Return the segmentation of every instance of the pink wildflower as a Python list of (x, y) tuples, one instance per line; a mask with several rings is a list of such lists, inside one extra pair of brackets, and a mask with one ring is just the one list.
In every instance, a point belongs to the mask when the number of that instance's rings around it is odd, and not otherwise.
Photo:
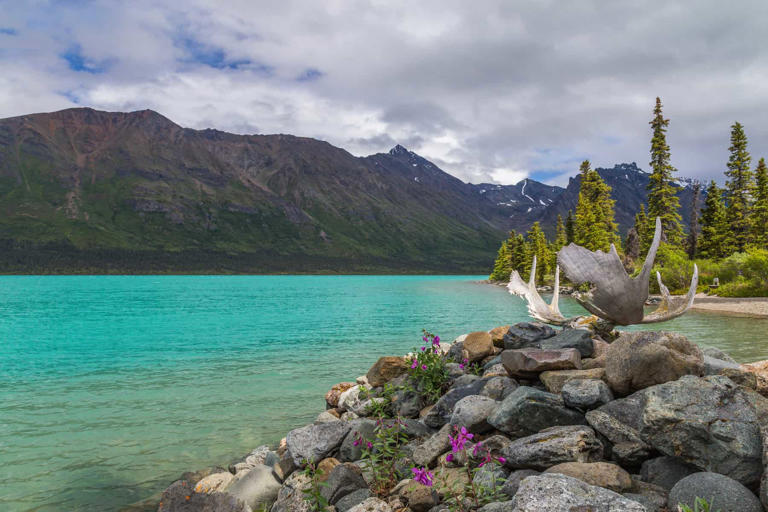
[(428, 365), (424, 364), (421, 366), (422, 370), (427, 370), (427, 366)]
[(414, 359), (411, 366), (411, 369), (413, 369), (417, 368), (418, 364), (418, 361), (415, 359)]
[(421, 468), (413, 467), (412, 471), (414, 475), (413, 479), (418, 482), (426, 486), (431, 487), (433, 484), (434, 474), (430, 472), (425, 468)]

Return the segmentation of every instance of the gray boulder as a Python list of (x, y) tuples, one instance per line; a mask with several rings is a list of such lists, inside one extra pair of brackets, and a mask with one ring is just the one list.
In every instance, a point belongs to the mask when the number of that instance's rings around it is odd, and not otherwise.
[(526, 469), (512, 471), (502, 487), (502, 492), (511, 498), (516, 494), (523, 479), (524, 479), (530, 476), (535, 476), (541, 474), (538, 471)]
[(480, 393), (481, 395), (486, 396), (495, 400), (502, 400), (514, 391), (519, 386), (515, 380), (505, 376), (495, 376), (486, 380), (486, 382)]
[(371, 491), (367, 487), (362, 489), (359, 489), (348, 494), (336, 502), (335, 507), (336, 511), (341, 512), (346, 512), (368, 499), (371, 495)]
[(699, 347), (702, 352), (704, 356), (706, 356), (723, 361), (731, 363), (738, 363), (733, 358), (726, 353), (719, 349), (715, 347)]
[(496, 400), (484, 396), (476, 395), (470, 395), (459, 400), (456, 404), (449, 422), (451, 426), (465, 427), (471, 432), (477, 434), (485, 433), (492, 429), (488, 422), (488, 418), (495, 410), (499, 404)]
[(674, 455), (699, 468), (727, 475), (747, 485), (757, 483), (762, 473), (762, 442), (759, 419), (747, 393), (725, 376), (696, 377), (686, 375), (678, 380), (644, 389), (626, 398), (613, 401), (586, 414), (591, 425), (613, 442), (618, 438), (641, 441), (667, 455)]
[(509, 475), (509, 470), (494, 462), (488, 463), (477, 469), (474, 474), (473, 481), (476, 485), (479, 485), (486, 489), (501, 490)]
[(624, 512), (646, 512), (645, 507), (614, 492), (600, 487), (590, 485), (574, 478), (558, 474), (544, 474), (525, 478), (521, 483), (519, 488), (512, 501), (512, 507), (509, 512), (554, 512), (577, 511)]
[(676, 483), (687, 476), (700, 471), (697, 467), (687, 463), (678, 457), (670, 456), (662, 456), (643, 462), (640, 471), (640, 475), (643, 481), (662, 487), (668, 490), (672, 489)]
[[(340, 463), (332, 469), (324, 485), (321, 489), (321, 494), (331, 505), (336, 504), (339, 500), (353, 492), (368, 488), (361, 471), (359, 467), (351, 463)], [(365, 498), (358, 502), (363, 502)]]
[(512, 501), (506, 501), (504, 502), (498, 502), (490, 503), (478, 509), (478, 512), (507, 512), (511, 510), (513, 505)]
[(550, 350), (572, 348), (578, 350), (582, 358), (589, 358), (593, 356), (594, 348), (591, 331), (583, 329), (564, 329), (554, 336), (540, 341), (536, 345), (538, 348)]
[(392, 406), (396, 415), (405, 418), (417, 418), (421, 410), (425, 405), (420, 393), (410, 388), (407, 388), (396, 391), (393, 397)]
[(304, 490), (309, 488), (311, 484), (309, 476), (305, 475), (301, 472), (294, 472), (283, 484), (278, 493), (276, 501), (271, 508), (271, 512), (310, 512), (311, 508), (309, 502), (305, 500)]
[(242, 501), (231, 495), (217, 492), (211, 494), (203, 493), (193, 493), (189, 482), (185, 480), (179, 480), (171, 484), (162, 494), (161, 501), (157, 512), (252, 512), (252, 508)]
[(675, 380), (684, 375), (703, 375), (704, 371), (703, 357), (699, 348), (684, 336), (670, 332), (641, 331), (624, 333), (608, 347), (606, 354), (606, 379), (612, 390), (619, 395), (623, 395), (652, 386)]
[(541, 340), (552, 337), (556, 334), (554, 330), (546, 324), (527, 322), (523, 322), (512, 326), (504, 336), (503, 341), (504, 349), (516, 349), (531, 346), (535, 343)]
[(567, 462), (596, 462), (601, 460), (603, 456), (603, 446), (591, 428), (584, 426), (563, 426), (550, 428), (529, 436), (514, 440), (501, 451), (506, 460), (505, 465), (510, 468), (544, 470), (552, 466)]
[(481, 380), (477, 380), (465, 386), (453, 387), (441, 397), (429, 412), (423, 419), (424, 423), (428, 426), (434, 428), (439, 428), (450, 420), (454, 407), (458, 401), (467, 396), (474, 395), (478, 395), (485, 385), (485, 381)]
[(348, 510), (348, 512), (391, 512), (392, 510), (390, 506), (385, 502), (378, 498), (372, 497), (367, 499), (363, 502)]
[(446, 424), (434, 435), (416, 446), (413, 450), (412, 458), (417, 466), (431, 466), (436, 459), (442, 454), (449, 450), (451, 446), (449, 436), (452, 432), (452, 427)]
[(582, 414), (572, 409), (565, 407), (561, 397), (550, 393), (526, 386), (521, 386), (508, 395), (488, 418), (488, 423), (495, 428), (514, 437), (521, 437), (535, 433), (545, 428), (564, 425), (583, 425), (587, 422)]
[(274, 474), (270, 467), (263, 465), (258, 465), (249, 470), (245, 476), (237, 480), (224, 490), (226, 493), (249, 505), (254, 510), (265, 508), (269, 509), (277, 499), (281, 484)]
[(722, 474), (707, 472), (700, 472), (688, 476), (677, 482), (670, 492), (668, 500), (668, 507), (672, 510), (676, 510), (679, 503), (694, 508), (696, 498), (702, 498), (708, 501), (713, 511), (728, 512), (764, 512), (759, 499), (748, 489), (738, 482)]
[(268, 446), (263, 445), (256, 448), (246, 456), (230, 464), (228, 468), (231, 473), (235, 474), (243, 470), (252, 468), (259, 464), (263, 464), (271, 467), (278, 462), (278, 457)]
[(606, 404), (614, 399), (613, 394), (608, 386), (604, 381), (596, 379), (574, 379), (566, 382), (563, 386), (561, 393), (566, 406), (582, 410), (588, 410)]
[(361, 438), (364, 442), (373, 440), (375, 436), (376, 421), (371, 419), (362, 418), (353, 420), (349, 422), (350, 428), (343, 440), (340, 446), (338, 459), (342, 462), (353, 462), (361, 459), (363, 447), (361, 442), (356, 444), (356, 439)]
[(525, 348), (513, 350), (505, 350), (501, 355), (503, 365), (509, 376), (526, 379), (536, 379), (540, 373), (553, 370), (564, 370), (581, 369), (581, 357), (579, 352), (573, 348), (547, 350), (535, 348)]
[(342, 421), (312, 425), (308, 425), (291, 431), (286, 435), (287, 451), (295, 466), (301, 468), (303, 460), (318, 462), (332, 453), (341, 443), (350, 429), (350, 423)]
[(720, 374), (724, 370), (741, 370), (741, 366), (737, 363), (723, 360), (704, 355), (703, 357), (704, 369), (704, 375), (715, 375)]

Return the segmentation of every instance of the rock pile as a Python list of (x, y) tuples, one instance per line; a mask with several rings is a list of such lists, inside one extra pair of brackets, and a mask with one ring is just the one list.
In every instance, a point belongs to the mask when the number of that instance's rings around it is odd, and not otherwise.
[[(740, 512), (768, 511), (768, 398), (768, 365), (739, 365), (720, 351), (702, 349), (681, 335), (667, 332), (622, 333), (612, 344), (583, 329), (556, 330), (538, 323), (522, 323), (462, 336), (451, 345), (441, 347), (450, 378), (440, 399), (428, 404), (408, 375), (409, 360), (398, 357), (385, 357), (376, 362), (365, 377), (335, 385), (326, 396), (327, 407), (313, 424), (290, 431), (277, 448), (261, 447), (228, 467), (176, 481), (164, 492), (158, 511), (301, 512), (314, 510), (306, 498), (315, 482), (303, 468), (309, 461), (319, 467), (320, 493), (331, 512), (448, 512), (446, 488), (469, 485), (493, 489), (492, 500), (464, 502), (462, 510), (528, 512), (560, 512), (570, 510), (676, 512), (679, 503), (693, 507), (697, 497), (710, 501), (713, 510)], [(362, 460), (365, 445), (383, 428), (399, 427), (405, 439), (400, 459), (392, 463), (396, 486), (383, 490), (374, 485), (371, 467)], [(482, 444), (490, 455), (483, 466), (455, 455), (455, 432), (463, 426), (467, 430), (469, 447)], [(434, 480), (425, 485), (411, 479), (411, 467), (427, 470)], [(399, 420), (366, 417), (385, 404)], [(476, 466), (467, 473), (463, 464)], [(397, 392), (387, 395), (385, 385)]]

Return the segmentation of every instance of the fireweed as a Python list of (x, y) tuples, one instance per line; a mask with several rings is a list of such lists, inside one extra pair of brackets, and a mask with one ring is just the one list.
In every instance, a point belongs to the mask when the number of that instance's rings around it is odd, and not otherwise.
[(418, 390), (428, 403), (435, 403), (442, 395), (449, 382), (449, 378), (445, 360), (440, 351), (440, 337), (424, 330), (422, 340), (424, 344), (420, 349), (414, 349), (415, 355), (412, 360), (408, 371), (412, 379), (416, 381)]
[(446, 501), (452, 511), (465, 512), (492, 502), (501, 501), (505, 499), (501, 489), (504, 479), (496, 477), (490, 486), (475, 480), (481, 468), (488, 464), (504, 464), (506, 460), (502, 457), (494, 457), (489, 449), (480, 442), (471, 446), (470, 442), (475, 436), (464, 427), (454, 427), (453, 435), (449, 435), (451, 446), (451, 452), (446, 457), (446, 462), (464, 460), (463, 466), (467, 474), (468, 482), (462, 487), (444, 485), (440, 492), (448, 497)]
[(308, 503), (310, 512), (321, 512), (325, 510), (329, 504), (327, 500), (321, 495), (322, 487), (329, 485), (325, 482), (321, 482), (319, 478), (323, 475), (323, 471), (316, 466), (315, 462), (304, 460), (305, 468), (302, 473), (310, 479), (310, 485), (301, 492), (304, 494), (304, 500)]
[(366, 415), (378, 418), (392, 418), (394, 414), (393, 402), (395, 393), (403, 388), (393, 386), (389, 383), (385, 383), (379, 394), (374, 394), (366, 388), (362, 387), (359, 395), (362, 400), (372, 398), (371, 402), (366, 408)]
[(402, 419), (398, 417), (392, 420), (377, 419), (373, 438), (365, 439), (356, 431), (353, 446), (362, 446), (362, 456), (363, 464), (370, 473), (372, 477), (371, 489), (379, 496), (384, 496), (404, 477), (397, 466), (406, 458), (402, 448), (408, 440)]

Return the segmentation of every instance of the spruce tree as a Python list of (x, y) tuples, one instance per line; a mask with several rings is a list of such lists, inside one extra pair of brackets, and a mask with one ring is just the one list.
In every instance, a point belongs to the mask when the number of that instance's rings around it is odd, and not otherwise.
[(731, 128), (731, 144), (729, 148), (730, 153), (729, 160), (727, 165), (728, 169), (725, 173), (728, 178), (726, 183), (727, 219), (729, 228), (728, 243), (736, 252), (743, 252), (749, 240), (751, 234), (749, 212), (752, 184), (752, 173), (750, 169), (751, 158), (747, 149), (747, 138), (741, 124), (737, 122)]
[(701, 226), (701, 234), (699, 238), (699, 253), (702, 257), (716, 259), (729, 255), (727, 248), (728, 227), (725, 206), (723, 200), (723, 192), (714, 181), (712, 181), (707, 189), (707, 195), (702, 213), (700, 222)]
[(556, 230), (556, 237), (554, 243), (554, 251), (557, 252), (568, 243), (567, 240), (566, 228), (563, 222), (562, 216), (559, 214), (557, 215)]
[(644, 204), (641, 204), (639, 213), (638, 211), (635, 216), (634, 228), (637, 234), (641, 252), (644, 253), (649, 249), (652, 235), (649, 235), (649, 225)]
[(531, 258), (535, 255), (537, 259), (536, 279), (538, 283), (543, 280), (545, 276), (551, 274), (553, 269), (551, 265), (552, 259), (552, 255), (544, 233), (541, 228), (539, 222), (535, 222), (527, 233), (526, 238), (529, 245)]
[(699, 216), (699, 203), (701, 184), (697, 179), (693, 184), (693, 192), (690, 217), (690, 227), (687, 244), (687, 250), (689, 259), (693, 260), (697, 257), (698, 251), (699, 224), (698, 220)]
[(569, 209), (566, 221), (566, 225), (565, 229), (566, 233), (566, 240), (567, 244), (573, 243), (575, 240), (575, 231), (574, 220), (572, 210)]
[(670, 120), (663, 117), (661, 100), (657, 96), (654, 111), (654, 117), (650, 123), (653, 133), (650, 152), (651, 156), (651, 173), (648, 186), (648, 215), (649, 221), (655, 224), (656, 217), (661, 217), (663, 232), (667, 243), (678, 246), (682, 244), (683, 237), (682, 220), (679, 211), (679, 201), (672, 186), (672, 173), (677, 171), (670, 163), (670, 149), (666, 141), (666, 131)]
[(764, 158), (760, 158), (755, 174), (756, 181), (754, 198), (755, 200), (752, 210), (752, 241), (758, 247), (763, 249), (768, 248), (768, 170)]
[(515, 238), (514, 246), (511, 253), (511, 261), (512, 269), (518, 271), (521, 277), (525, 279), (527, 278), (531, 268), (532, 260), (532, 256), (529, 245), (526, 241), (522, 234), (518, 234)]
[(508, 240), (503, 241), (497, 253), (497, 255), (492, 272), (489, 278), (492, 281), (508, 281), (512, 270), (512, 263), (511, 265), (512, 255), (510, 249), (510, 239), (514, 239), (514, 232), (512, 232)]
[(615, 202), (610, 196), (611, 188), (602, 179), (596, 170), (591, 169), (589, 161), (585, 160), (580, 166), (581, 179), (579, 197), (577, 205), (574, 226), (574, 237), (576, 243), (592, 251), (599, 250), (608, 251), (611, 243), (615, 243), (619, 240), (616, 234), (617, 226), (614, 220), (613, 206)]

